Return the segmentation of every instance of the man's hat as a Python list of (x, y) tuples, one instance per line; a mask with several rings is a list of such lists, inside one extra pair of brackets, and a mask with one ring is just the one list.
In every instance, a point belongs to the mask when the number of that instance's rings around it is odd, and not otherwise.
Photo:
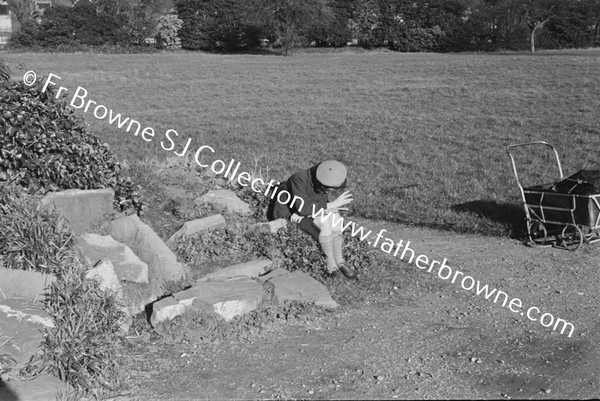
[(333, 160), (328, 160), (330, 161), (325, 161), (319, 164), (316, 171), (316, 178), (323, 186), (333, 188), (338, 188), (342, 186), (346, 179), (347, 175), (347, 168), (341, 163), (337, 161)]

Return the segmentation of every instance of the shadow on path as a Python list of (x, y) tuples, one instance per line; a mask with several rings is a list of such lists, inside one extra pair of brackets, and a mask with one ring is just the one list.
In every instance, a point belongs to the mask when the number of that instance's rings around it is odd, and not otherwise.
[(455, 211), (471, 213), (483, 218), (506, 225), (510, 228), (510, 234), (511, 238), (520, 239), (526, 234), (525, 213), (522, 206), (512, 203), (498, 202), (494, 200), (476, 200), (454, 205), (450, 208)]

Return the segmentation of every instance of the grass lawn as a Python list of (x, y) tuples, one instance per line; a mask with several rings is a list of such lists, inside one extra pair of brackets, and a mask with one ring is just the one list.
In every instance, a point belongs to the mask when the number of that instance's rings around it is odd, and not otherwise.
[[(205, 155), (203, 161), (239, 159), (245, 172), (260, 168), (266, 177), (278, 179), (325, 159), (338, 159), (350, 166), (349, 188), (355, 195), (353, 215), (493, 235), (514, 234), (523, 227), (518, 191), (505, 150), (508, 144), (544, 139), (557, 147), (567, 175), (597, 160), (600, 147), (600, 50), (559, 52), (487, 54), (407, 54), (388, 52), (298, 54), (291, 57), (248, 55), (216, 55), (188, 52), (128, 55), (95, 54), (1, 53), (18, 77), (31, 68), (40, 75), (57, 74), (71, 98), (79, 85), (89, 91), (88, 98), (157, 131), (150, 143), (94, 117), (91, 110), (84, 114), (92, 129), (107, 141), (120, 158), (133, 162), (172, 156), (192, 137), (191, 154), (201, 145), (211, 145), (217, 153)], [(537, 152), (523, 152), (521, 160), (531, 184), (554, 181), (557, 174), (552, 160)], [(179, 132), (174, 151), (165, 151), (160, 145), (168, 128)]]

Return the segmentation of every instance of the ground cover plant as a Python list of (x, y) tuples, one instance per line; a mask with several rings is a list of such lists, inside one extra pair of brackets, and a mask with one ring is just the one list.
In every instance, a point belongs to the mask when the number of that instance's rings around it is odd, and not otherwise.
[[(57, 73), (71, 97), (79, 85), (89, 90), (89, 98), (156, 129), (156, 138), (151, 143), (87, 114), (92, 130), (111, 146), (117, 157), (142, 161), (149, 158), (163, 158), (182, 151), (188, 138), (193, 138), (188, 157), (201, 145), (211, 145), (217, 153), (202, 152), (202, 162), (235, 158), (249, 172), (257, 165), (270, 177), (281, 178), (324, 159), (335, 158), (349, 165), (349, 187), (356, 199), (351, 212), (356, 216), (491, 235), (510, 235), (524, 228), (517, 189), (504, 148), (512, 143), (543, 139), (558, 147), (565, 172), (573, 172), (598, 158), (592, 150), (600, 145), (597, 120), (599, 79), (595, 72), (599, 51), (544, 52), (535, 56), (519, 53), (487, 54), (403, 54), (383, 52), (360, 53), (303, 54), (288, 58), (265, 56), (227, 56), (185, 53), (149, 55), (106, 55), (6, 53), (6, 59), (16, 76), (26, 71), (16, 69), (19, 63), (42, 74)], [(524, 155), (531, 183), (553, 180), (552, 160)], [(161, 146), (166, 129), (176, 129), (175, 149), (166, 152)]]

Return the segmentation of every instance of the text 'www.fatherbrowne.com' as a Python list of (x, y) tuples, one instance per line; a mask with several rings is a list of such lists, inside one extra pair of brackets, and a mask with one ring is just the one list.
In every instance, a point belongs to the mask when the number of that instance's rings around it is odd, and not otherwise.
[[(367, 241), (368, 244), (383, 251), (400, 259), (409, 263), (414, 263), (418, 269), (425, 270), (429, 273), (437, 273), (438, 277), (444, 280), (450, 280), (453, 284), (459, 282), (463, 290), (473, 291), (479, 296), (496, 303), (502, 299), (501, 307), (507, 307), (512, 313), (518, 313), (532, 321), (537, 321), (544, 327), (557, 331), (563, 334), (568, 330), (568, 337), (572, 336), (575, 328), (573, 324), (560, 318), (556, 318), (550, 313), (545, 313), (540, 316), (541, 310), (536, 307), (530, 307), (525, 312), (521, 298), (510, 298), (507, 293), (495, 288), (490, 289), (488, 284), (483, 285), (472, 277), (448, 266), (446, 257), (441, 261), (434, 260), (422, 254), (417, 256), (414, 250), (410, 248), (410, 241), (405, 242), (401, 240), (397, 242), (382, 235), (388, 230), (382, 229), (376, 236), (374, 241)], [(317, 211), (313, 204), (312, 218), (324, 220), (331, 219), (333, 227), (341, 227), (342, 232), (349, 230), (350, 235), (364, 241), (372, 235), (372, 230), (366, 231), (363, 226), (357, 226), (353, 221), (345, 221), (338, 213), (326, 212), (322, 209)]]

